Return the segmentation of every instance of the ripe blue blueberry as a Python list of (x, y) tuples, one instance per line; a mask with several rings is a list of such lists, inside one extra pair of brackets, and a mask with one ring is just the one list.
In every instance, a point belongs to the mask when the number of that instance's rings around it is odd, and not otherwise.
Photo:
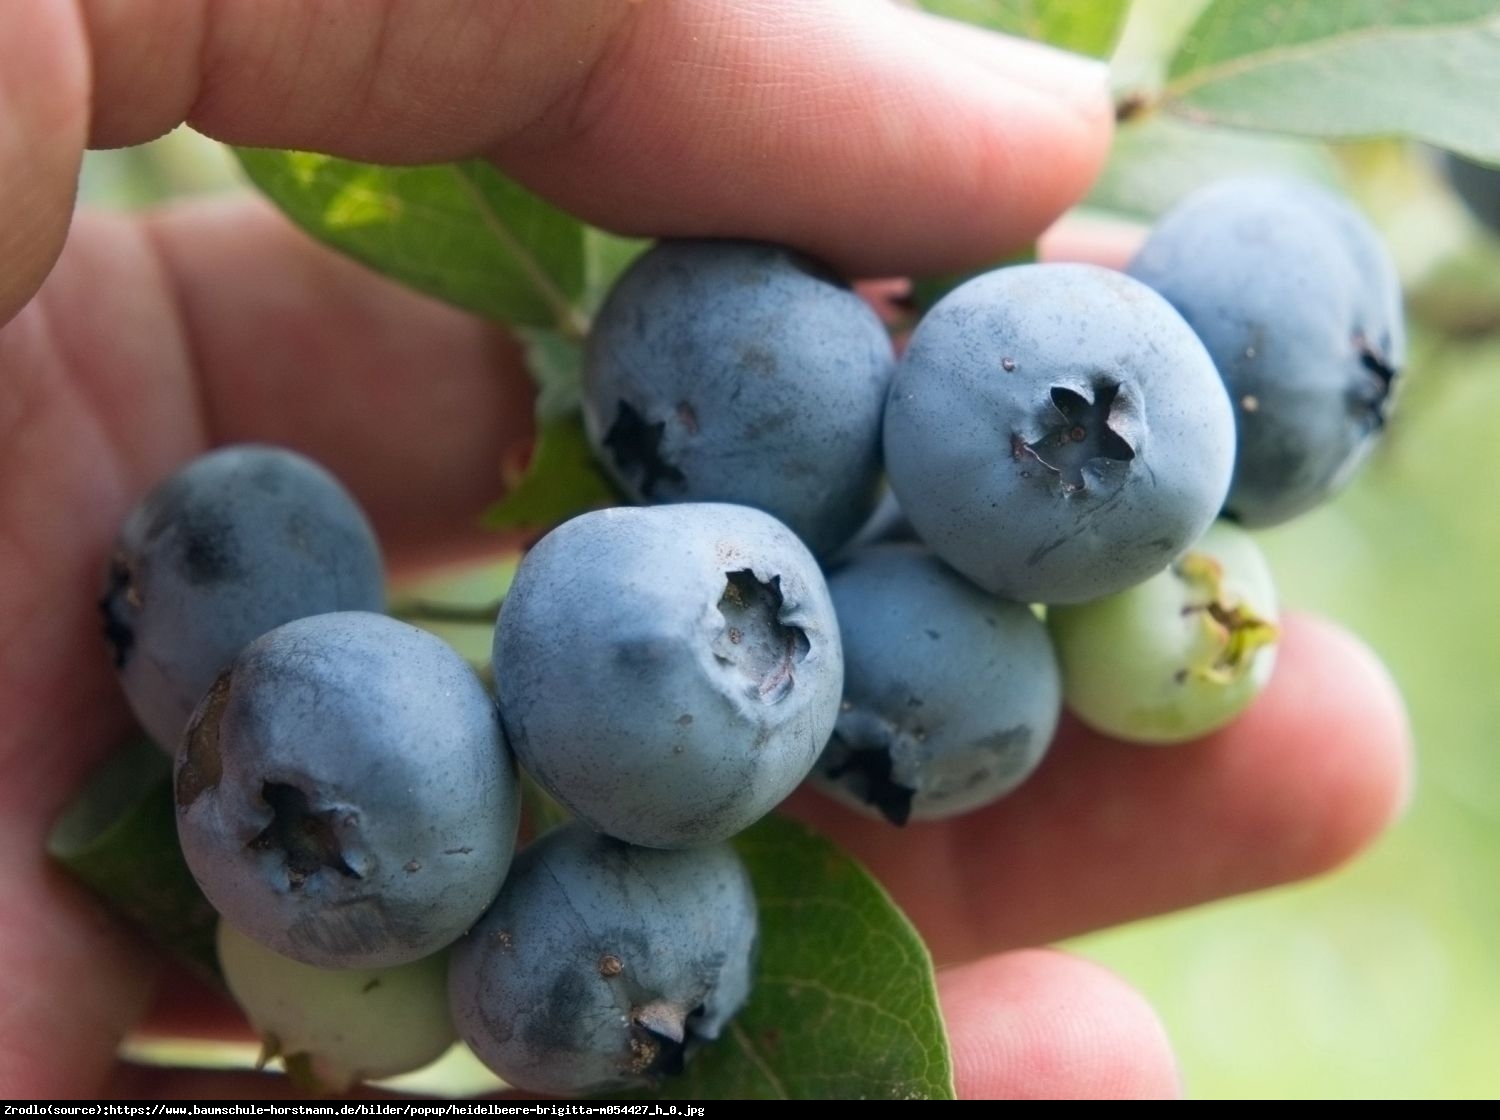
[(285, 623), (249, 645), (219, 678), (190, 721), (174, 770), (179, 836), (188, 865), (213, 907), (242, 932), (284, 956), (322, 968), (389, 967), (441, 950), (469, 927), (497, 893), (514, 849), (519, 813), (518, 782), (492, 700), (466, 662), (439, 638), (382, 615), (345, 611)]
[(1386, 421), (1392, 386), (1406, 354), (1399, 282), (1388, 254), (1367, 221), (1343, 201), (1308, 183), (1268, 178), (1236, 178), (1217, 183), (1189, 196), (1160, 220), (1128, 271), (1164, 295), (1202, 338), (1228, 389), (1238, 428), (1238, 455), (1225, 513), (1249, 527), (1267, 526), (1285, 521), (1321, 503), (1344, 487), (1371, 450)]
[(829, 588), (839, 620), (845, 659), (844, 701), (835, 732), (813, 773), (814, 783), (848, 803), (896, 823), (954, 816), (986, 805), (1018, 786), (1037, 767), (1052, 739), (1062, 702), (1059, 672), (1046, 629), (1029, 608), (986, 595), (917, 545), (875, 545), (856, 554), (829, 577)]
[(242, 445), (219, 449), (193, 460), (152, 490), (129, 515), (114, 546), (101, 608), (122, 686), (134, 713), (149, 735), (166, 751), (175, 751), (191, 712), (241, 648), (277, 625), (309, 615), (340, 610), (380, 610), (384, 600), (384, 579), (379, 551), (369, 524), (349, 493), (325, 470), (301, 455), (270, 446)]
[(650, 847), (681, 847), (724, 839), (747, 827), (781, 801), (808, 773), (834, 726), (844, 674), (838, 627), (823, 578), (812, 556), (791, 531), (763, 512), (713, 503), (599, 510), (568, 521), (542, 539), (521, 564), (500, 612), (493, 649), (496, 684), (504, 727), (522, 765), (553, 797), (601, 832)]
[(886, 330), (867, 304), (821, 266), (787, 249), (760, 243), (725, 241), (667, 241), (646, 252), (618, 281), (596, 319), (589, 341), (584, 378), (584, 416), (597, 455), (622, 488), (638, 502), (718, 501), (748, 505), (767, 511), (786, 523), (820, 556), (834, 550), (857, 530), (876, 500), (880, 468), (880, 420), (894, 358)]
[(547, 834), (523, 851), (494, 905), (450, 954), (449, 999), (460, 1035), (482, 1061), (512, 1085), (535, 1093), (574, 1094), (648, 1086), (677, 1071), (705, 1041), (716, 1039), (748, 996), (757, 934), (756, 907), (748, 876), (734, 851), (722, 843), (678, 852), (643, 849), (600, 835), (575, 822)]
[(1233, 463), (1234, 431), (1230, 405), (1204, 347), (1165, 300), (1131, 278), (1093, 265), (1053, 264), (1005, 268), (968, 281), (939, 301), (919, 324), (895, 374), (886, 411), (884, 447), (891, 486), (918, 535), (945, 561), (993, 594), (1021, 602), (1075, 602), (1108, 594), (1154, 575), (1202, 533), (1222, 505)]

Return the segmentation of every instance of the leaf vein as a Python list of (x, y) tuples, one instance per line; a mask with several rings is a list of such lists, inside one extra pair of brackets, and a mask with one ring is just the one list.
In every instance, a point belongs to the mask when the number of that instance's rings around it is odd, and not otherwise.
[(1500, 30), (1500, 21), (1493, 14), (1472, 20), (1427, 26), (1394, 34), (1389, 25), (1370, 25), (1345, 32), (1285, 46), (1277, 45), (1261, 51), (1248, 53), (1214, 64), (1188, 71), (1178, 78), (1168, 81), (1163, 88), (1163, 101), (1180, 100), (1207, 85), (1241, 76), (1267, 66), (1308, 59), (1316, 60), (1318, 55), (1355, 43), (1386, 37), (1394, 39), (1413, 38), (1430, 35), (1446, 35), (1465, 30)]
[(507, 250), (516, 260), (543, 300), (552, 310), (556, 318), (556, 328), (567, 337), (580, 340), (587, 334), (588, 326), (582, 315), (541, 266), (535, 258), (513, 234), (465, 167), (452, 163), (451, 168), (462, 189), (472, 202), (484, 226)]

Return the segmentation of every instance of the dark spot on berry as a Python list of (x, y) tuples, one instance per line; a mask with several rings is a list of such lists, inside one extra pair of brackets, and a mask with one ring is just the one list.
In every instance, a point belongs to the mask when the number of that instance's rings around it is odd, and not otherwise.
[(204, 505), (187, 505), (180, 514), (175, 541), (178, 568), (187, 582), (196, 586), (238, 579), (244, 574), (237, 556), (238, 546), (235, 529), (231, 519), (218, 509)]
[(777, 357), (773, 352), (764, 347), (756, 345), (749, 345), (741, 352), (739, 364), (741, 368), (752, 371), (760, 375), (770, 377), (777, 374), (779, 367)]
[[(527, 1049), (535, 1053), (567, 1053), (575, 1044), (572, 1036), (576, 1028), (576, 1024), (591, 1007), (592, 1003), (587, 985), (592, 983), (580, 968), (563, 968), (550, 985), (543, 1005), (547, 1010), (546, 1014), (524, 1016), (524, 1039)], [(506, 1016), (508, 1035), (510, 1027), (510, 1016)]]
[[(221, 716), (230, 696), (232, 684), (232, 670), (225, 670), (215, 681), (205, 699), (190, 719), (184, 737), (181, 762), (177, 771), (175, 786), (175, 799), (179, 807), (187, 808), (206, 790), (217, 787), (222, 777), (222, 761), (219, 738)], [(164, 744), (172, 748), (176, 744)]]

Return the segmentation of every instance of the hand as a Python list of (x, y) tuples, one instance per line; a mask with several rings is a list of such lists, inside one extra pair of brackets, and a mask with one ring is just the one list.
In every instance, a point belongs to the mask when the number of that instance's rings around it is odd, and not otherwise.
[[(72, 214), (73, 187), (83, 146), (139, 143), (186, 119), (217, 138), (397, 162), (486, 154), (523, 182), (591, 220), (627, 233), (748, 235), (797, 244), (858, 275), (893, 275), (973, 266), (1029, 241), (1084, 191), (1105, 157), (1111, 118), (1102, 70), (1049, 52), (876, 3), (689, 0), (458, 3), (56, 2), (0, 6), (0, 340), (0, 761), (0, 844), (9, 855), (0, 881), (0, 1089), (12, 1096), (285, 1093), (282, 1083), (122, 1068), (115, 1047), (152, 1004), (159, 964), (45, 860), (42, 838), (57, 812), (128, 725), (93, 609), (108, 546), (127, 507), (173, 467), (211, 444), (259, 438), (306, 450), (343, 477), (371, 513), (397, 573), (493, 548), (476, 519), (498, 490), (497, 464), (530, 438), (530, 391), (515, 345), (504, 332), (396, 287), (311, 243), (262, 205), (244, 198), (126, 218)], [(939, 978), (964, 1095), (1157, 1095), (1175, 1092), (1175, 1071), (1160, 1026), (1136, 996), (1099, 969), (1059, 954), (999, 951), (1315, 873), (1342, 861), (1385, 825), (1403, 799), (1408, 767), (1404, 714), (1385, 673), (1357, 643), (1322, 622), (1291, 623), (1274, 685), (1236, 727), (1194, 747), (1152, 753), (1103, 742), (1070, 724), (1035, 780), (992, 810), (952, 824), (879, 829), (809, 794), (793, 804), (867, 861), (917, 921), (946, 968)]]

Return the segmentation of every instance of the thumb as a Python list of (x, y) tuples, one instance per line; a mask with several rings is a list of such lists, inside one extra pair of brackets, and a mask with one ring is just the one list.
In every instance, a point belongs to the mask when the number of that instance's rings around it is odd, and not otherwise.
[(33, 292), (65, 235), (84, 130), (96, 144), (138, 143), (183, 122), (234, 143), (295, 147), (399, 164), (486, 154), (541, 194), (601, 225), (636, 234), (752, 236), (794, 243), (856, 274), (941, 271), (988, 260), (1029, 240), (1083, 193), (1104, 159), (1112, 124), (1101, 65), (870, 0), (663, 0), (565, 3), (365, 0), (114, 0), (109, 4), (38, 0), (0, 13), (0, 209), (13, 223), (0, 237), (9, 264), (0, 287), (0, 322)]
[(640, 235), (748, 236), (798, 245), (860, 276), (947, 271), (987, 262), (1028, 243), (1087, 190), (1107, 154), (1113, 121), (1104, 65), (899, 6), (875, 3), (742, 3), (642, 3), (633, 27), (545, 115), (492, 149), (500, 163), (536, 190), (601, 225)]

